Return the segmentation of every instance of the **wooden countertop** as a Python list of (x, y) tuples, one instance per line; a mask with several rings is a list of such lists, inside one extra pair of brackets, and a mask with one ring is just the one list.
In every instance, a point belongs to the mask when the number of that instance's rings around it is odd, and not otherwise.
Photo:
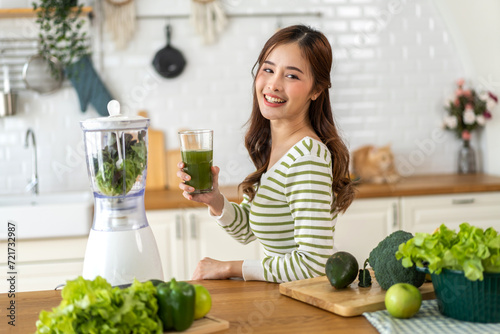
[[(479, 192), (500, 191), (500, 177), (483, 174), (460, 175), (458, 174), (434, 174), (432, 175), (416, 175), (402, 178), (400, 182), (393, 184), (359, 184), (357, 187), (357, 198), (368, 198), (391, 197), (448, 194)], [(205, 205), (186, 200), (179, 189), (173, 189), (171, 190), (164, 190), (146, 191), (145, 202), (146, 210), (151, 210), (181, 208), (200, 207)], [(221, 187), (221, 191), (230, 201), (241, 202), (242, 196), (238, 191), (236, 185)]]
[[(204, 207), (206, 205), (191, 201), (184, 198), (180, 189), (168, 189), (166, 190), (146, 190), (145, 197), (145, 206), (146, 210), (173, 209), (200, 207)], [(240, 193), (239, 193), (236, 185), (234, 186), (228, 186), (220, 187), (220, 191), (224, 194), (229, 201), (235, 202), (239, 202), (243, 199)]]
[[(279, 294), (279, 285), (274, 283), (260, 282), (248, 282), (237, 280), (207, 280), (195, 282), (205, 286), (211, 294), (213, 306), (209, 314), (230, 322), (230, 329), (218, 333), (285, 333), (289, 334), (298, 333), (347, 333), (351, 334), (364, 333), (378, 333), (373, 326), (362, 316), (347, 318), (336, 315), (285, 296)], [(61, 300), (61, 291), (40, 291), (16, 293), (15, 299), (16, 311), (16, 327), (6, 326), (7, 318), (2, 319), (2, 328), (11, 328), (6, 333), (33, 333), (36, 329), (36, 321), (41, 310), (50, 310), (54, 307), (58, 306)], [(0, 296), (0, 306), (6, 309), (9, 302), (7, 294), (3, 292)]]
[(383, 184), (379, 185), (373, 184), (362, 184), (358, 186), (358, 198), (390, 197), (405, 196), (433, 195), (444, 194), (468, 193), (479, 192), (500, 191), (500, 177), (483, 174), (471, 174), (467, 175), (453, 174), (434, 174), (432, 175), (417, 175), (403, 178), (400, 182), (393, 184)]

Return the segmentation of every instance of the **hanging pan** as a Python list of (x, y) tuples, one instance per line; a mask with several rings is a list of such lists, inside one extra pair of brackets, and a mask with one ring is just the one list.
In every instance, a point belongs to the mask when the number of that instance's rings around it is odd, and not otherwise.
[(181, 74), (186, 64), (186, 61), (182, 53), (178, 50), (170, 45), (171, 30), (171, 26), (167, 24), (166, 31), (167, 45), (156, 53), (153, 61), (153, 65), (155, 69), (162, 77), (167, 78), (174, 78)]

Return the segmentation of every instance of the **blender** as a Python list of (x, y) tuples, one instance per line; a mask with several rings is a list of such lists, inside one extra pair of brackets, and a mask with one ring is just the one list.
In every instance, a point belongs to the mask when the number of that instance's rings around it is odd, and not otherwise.
[(82, 276), (86, 279), (93, 279), (97, 276), (104, 277), (112, 286), (130, 284), (135, 279), (142, 281), (153, 279), (163, 280), (163, 273), (160, 258), (155, 239), (146, 217), (144, 203), (144, 195), (147, 171), (147, 156), (149, 119), (139, 116), (121, 116), (119, 101), (113, 100), (108, 103), (109, 117), (102, 117), (85, 120), (80, 122), (83, 131), (88, 171), (92, 190), (94, 195), (94, 217), (86, 248)]

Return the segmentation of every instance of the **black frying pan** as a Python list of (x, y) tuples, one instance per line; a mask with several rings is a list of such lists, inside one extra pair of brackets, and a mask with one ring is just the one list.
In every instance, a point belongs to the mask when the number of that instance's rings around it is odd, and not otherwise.
[(171, 27), (167, 24), (166, 29), (167, 45), (156, 53), (153, 61), (153, 65), (155, 69), (162, 77), (167, 78), (174, 78), (181, 74), (186, 64), (186, 60), (181, 52), (170, 45)]

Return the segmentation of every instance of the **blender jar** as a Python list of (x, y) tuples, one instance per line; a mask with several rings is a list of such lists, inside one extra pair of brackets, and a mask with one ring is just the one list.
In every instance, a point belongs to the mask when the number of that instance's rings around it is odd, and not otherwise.
[(132, 195), (145, 190), (145, 182), (147, 162), (147, 130), (150, 120), (142, 117), (128, 117), (120, 115), (87, 120), (81, 123), (84, 134), (88, 168), (94, 193), (98, 196), (111, 197), (122, 197), (128, 194)]
[(148, 141), (147, 130), (150, 120), (139, 116), (129, 117), (120, 115), (87, 120), (81, 123), (84, 134), (84, 139), (87, 155), (87, 163), (91, 185), (95, 199), (95, 211), (97, 215), (94, 220), (93, 229), (105, 231), (136, 229), (147, 225), (143, 199), (146, 181), (147, 167), (147, 153)]
[(114, 115), (113, 116), (90, 119), (81, 122), (86, 152), (86, 158), (90, 181), (94, 196), (94, 219), (87, 246), (84, 263), (83, 277), (92, 279), (99, 275), (105, 278), (113, 285), (130, 284), (134, 278), (141, 280), (163, 278), (160, 258), (152, 231), (147, 221), (144, 205), (144, 195), (147, 171), (148, 133), (149, 119), (139, 116)]

